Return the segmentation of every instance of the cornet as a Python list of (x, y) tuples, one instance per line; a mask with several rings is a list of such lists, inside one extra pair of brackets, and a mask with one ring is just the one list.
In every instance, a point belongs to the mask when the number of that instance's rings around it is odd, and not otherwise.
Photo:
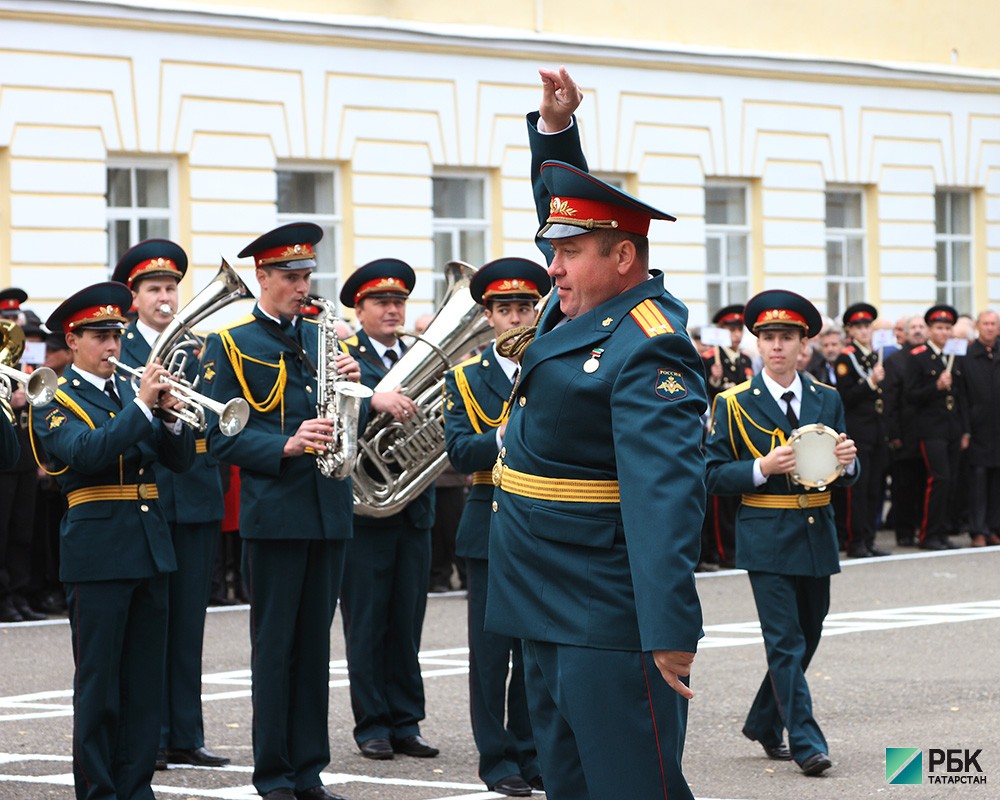
[[(249, 405), (242, 397), (234, 398), (224, 404), (198, 392), (184, 382), (174, 378), (164, 378), (162, 382), (169, 386), (168, 394), (184, 402), (185, 408), (172, 411), (173, 415), (198, 432), (204, 432), (207, 426), (205, 414), (205, 408), (216, 414), (219, 420), (218, 425), (221, 432), (227, 436), (234, 436), (243, 430), (249, 418)], [(137, 368), (124, 364), (114, 357), (109, 357), (108, 362), (132, 376), (134, 388), (146, 368)]]

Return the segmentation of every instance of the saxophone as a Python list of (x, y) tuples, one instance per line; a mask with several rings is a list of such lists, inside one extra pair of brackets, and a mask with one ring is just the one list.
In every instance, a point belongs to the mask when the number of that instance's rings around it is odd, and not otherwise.
[(317, 319), (318, 327), (317, 360), (317, 417), (333, 420), (333, 440), (327, 450), (316, 455), (316, 466), (324, 477), (343, 479), (352, 473), (357, 453), (357, 434), (361, 400), (372, 396), (372, 389), (342, 377), (337, 370), (335, 360), (341, 349), (336, 330), (337, 317), (335, 304), (321, 297), (311, 296), (305, 301), (321, 309)]

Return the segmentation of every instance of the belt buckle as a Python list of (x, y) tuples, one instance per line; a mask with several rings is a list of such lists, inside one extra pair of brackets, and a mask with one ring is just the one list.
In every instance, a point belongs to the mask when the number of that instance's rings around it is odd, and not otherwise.
[(798, 507), (803, 509), (807, 507), (809, 502), (807, 494), (800, 494), (797, 498)]
[(945, 404), (946, 408), (949, 412), (953, 410), (955, 406), (955, 399), (952, 395), (948, 395), (945, 400)]
[(492, 469), (492, 482), (495, 487), (499, 487), (501, 485), (502, 477), (503, 465), (501, 457), (498, 457)]
[(137, 489), (137, 494), (139, 499), (145, 500), (149, 498), (149, 484), (138, 484)]

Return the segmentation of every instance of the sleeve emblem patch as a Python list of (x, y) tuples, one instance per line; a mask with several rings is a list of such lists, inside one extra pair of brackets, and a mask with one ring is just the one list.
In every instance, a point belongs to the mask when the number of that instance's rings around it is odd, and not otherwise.
[(50, 430), (57, 428), (66, 422), (66, 416), (57, 408), (49, 412), (46, 416), (46, 421)]
[(669, 401), (674, 401), (682, 398), (687, 395), (687, 391), (682, 374), (675, 371), (664, 369), (659, 369), (657, 375), (655, 383), (655, 390), (657, 395)]
[(212, 383), (216, 374), (214, 359), (211, 361), (205, 362), (203, 369), (203, 379), (206, 384)]
[(842, 377), (848, 375), (848, 367), (845, 363), (841, 363), (837, 365), (836, 371), (837, 375)]

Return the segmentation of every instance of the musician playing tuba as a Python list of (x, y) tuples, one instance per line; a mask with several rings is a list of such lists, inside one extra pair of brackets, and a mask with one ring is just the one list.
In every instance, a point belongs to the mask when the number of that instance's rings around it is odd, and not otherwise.
[[(340, 797), (323, 788), (320, 773), (330, 761), (328, 721), (330, 627), (338, 597), (346, 544), (351, 535), (352, 481), (328, 479), (316, 466), (315, 453), (323, 453), (332, 440), (333, 420), (317, 417), (317, 387), (318, 339), (318, 325), (302, 316), (302, 307), (308, 296), (322, 229), (312, 223), (291, 223), (260, 236), (238, 254), (253, 258), (260, 296), (251, 313), (207, 337), (202, 362), (202, 389), (218, 401), (241, 395), (252, 407), (247, 425), (238, 436), (228, 437), (212, 425), (207, 432), (209, 453), (241, 468), (240, 531), (244, 546), (244, 571), (252, 608), (253, 782), (260, 795), (276, 792), (316, 800)], [(339, 376), (356, 380), (361, 373), (355, 360), (343, 352), (332, 360)]]
[[(354, 516), (354, 538), (349, 542), (341, 599), (355, 718), (354, 738), (365, 758), (391, 759), (396, 752), (416, 757), (435, 757), (439, 751), (421, 738), (419, 724), (424, 717), (424, 692), (417, 655), (426, 603), (434, 510), (432, 485), (397, 513), (383, 518)], [(340, 297), (342, 304), (354, 308), (361, 330), (345, 343), (361, 366), (361, 382), (373, 389), (405, 350), (395, 331), (405, 322), (405, 303), (416, 282), (412, 267), (397, 259), (380, 259), (362, 266), (345, 281)], [(400, 421), (409, 420), (418, 410), (416, 403), (402, 391), (376, 391), (371, 400), (372, 413), (385, 412)], [(383, 668), (384, 663), (394, 665), (391, 671)]]
[[(167, 661), (164, 712), (161, 729), (159, 768), (165, 769), (167, 761), (215, 768), (229, 763), (231, 759), (213, 754), (205, 748), (200, 691), (202, 642), (214, 560), (224, 509), (218, 461), (208, 454), (204, 436), (196, 433), (196, 457), (190, 470), (176, 474), (156, 463), (152, 467), (160, 497), (160, 503), (170, 528), (179, 569), (169, 575)], [(148, 239), (132, 247), (121, 257), (113, 273), (113, 279), (130, 287), (137, 318), (126, 327), (121, 346), (121, 362), (131, 365), (145, 365), (159, 337), (173, 321), (178, 308), (178, 285), (187, 272), (188, 258), (181, 246), (167, 239)], [(192, 383), (198, 376), (198, 353), (189, 348), (179, 376)]]

